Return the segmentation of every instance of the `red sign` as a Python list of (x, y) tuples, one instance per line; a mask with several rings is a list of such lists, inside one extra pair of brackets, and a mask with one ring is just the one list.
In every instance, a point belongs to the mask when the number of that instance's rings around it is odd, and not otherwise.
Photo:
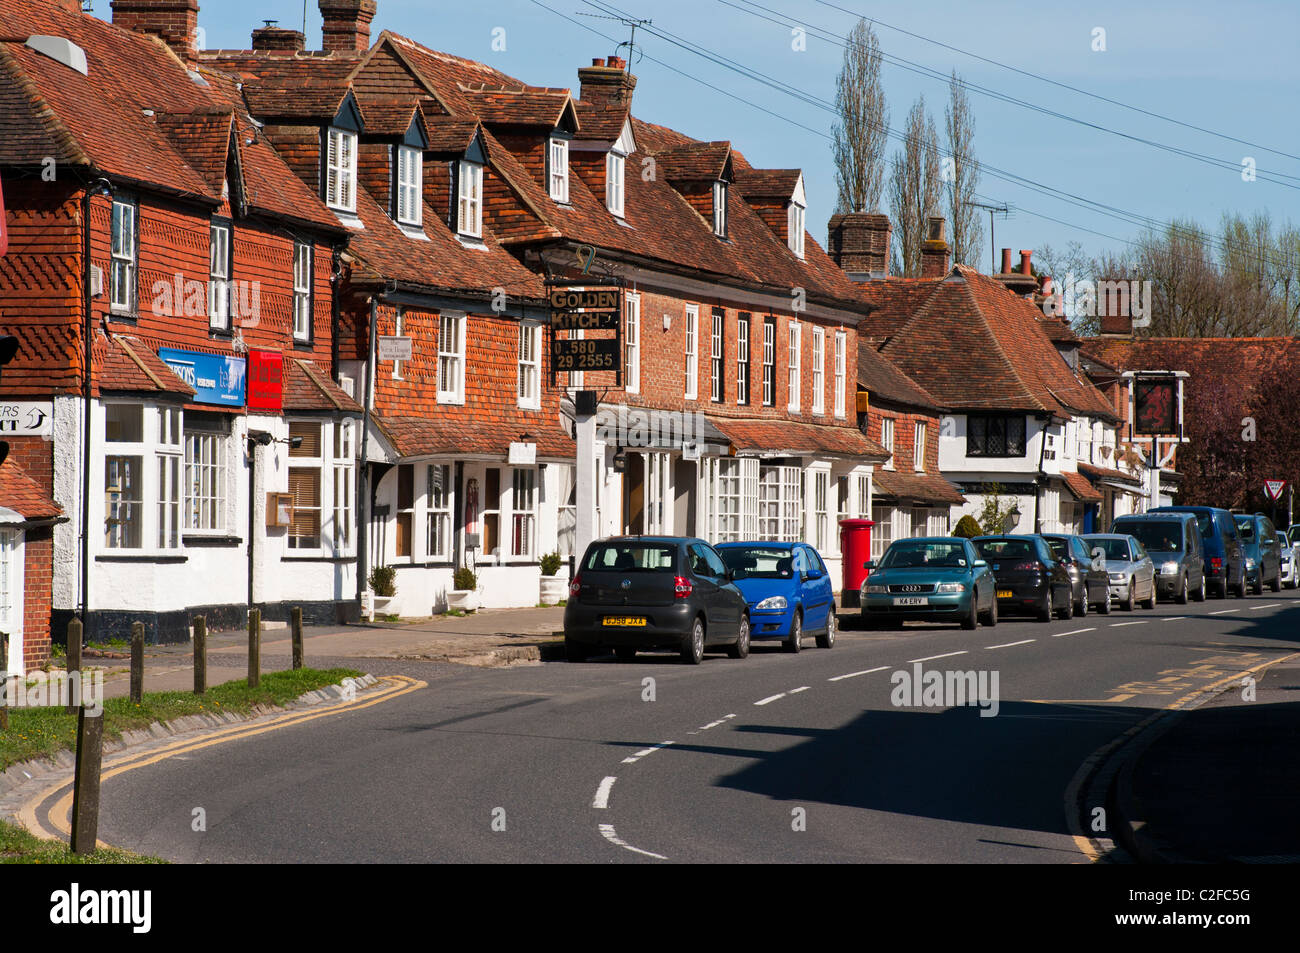
[(1286, 485), (1286, 481), (1282, 480), (1265, 480), (1265, 491), (1269, 498), (1275, 501), (1279, 499)]
[(283, 367), (282, 356), (279, 352), (255, 349), (250, 349), (248, 353), (247, 386), (247, 408), (251, 411), (257, 410), (279, 412), (282, 408), (283, 376)]
[(3, 186), (0, 182), (0, 257), (2, 257), (7, 253), (8, 245), (8, 236), (6, 215), (3, 196)]

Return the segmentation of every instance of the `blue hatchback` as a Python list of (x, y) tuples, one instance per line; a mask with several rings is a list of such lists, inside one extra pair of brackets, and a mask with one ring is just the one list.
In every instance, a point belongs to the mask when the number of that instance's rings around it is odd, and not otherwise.
[(799, 652), (806, 636), (815, 634), (818, 647), (829, 648), (834, 645), (837, 628), (832, 581), (824, 562), (814, 548), (802, 543), (774, 542), (735, 542), (716, 545), (715, 549), (733, 574), (733, 583), (741, 592), (749, 606), (751, 623), (751, 640), (781, 640), (786, 651)]

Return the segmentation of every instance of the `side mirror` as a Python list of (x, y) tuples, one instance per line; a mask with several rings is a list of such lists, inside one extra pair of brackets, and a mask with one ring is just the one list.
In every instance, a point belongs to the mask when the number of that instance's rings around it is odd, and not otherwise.
[(988, 564), (986, 560), (982, 559), (976, 559), (973, 563), (973, 568), (982, 568), (987, 567)]
[(863, 563), (863, 568), (867, 570), (872, 570), (876, 568), (875, 561), (869, 560)]

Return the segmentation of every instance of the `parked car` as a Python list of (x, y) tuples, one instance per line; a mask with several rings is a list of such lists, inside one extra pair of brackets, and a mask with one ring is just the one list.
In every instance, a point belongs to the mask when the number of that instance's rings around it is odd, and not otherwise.
[(969, 540), (953, 537), (924, 537), (893, 541), (878, 563), (867, 562), (868, 575), (861, 588), (861, 615), (868, 627), (883, 623), (899, 624), (908, 619), (931, 621), (958, 621), (965, 629), (974, 630), (981, 620), (988, 626), (997, 625), (998, 605), (995, 580), (988, 567)]
[(1073, 615), (1085, 616), (1090, 605), (1103, 614), (1110, 612), (1110, 595), (1108, 577), (1103, 564), (1096, 563), (1081, 536), (1069, 534), (1042, 534), (1047, 541), (1054, 556), (1065, 564), (1071, 579), (1074, 606)]
[(1154, 564), (1140, 542), (1132, 536), (1117, 534), (1089, 534), (1082, 537), (1089, 550), (1098, 549), (1102, 551), (1109, 582), (1110, 594), (1124, 611), (1131, 611), (1138, 602), (1145, 608), (1154, 609), (1157, 603), (1156, 574)]
[(1198, 602), (1206, 599), (1207, 590), (1201, 534), (1194, 515), (1187, 513), (1148, 513), (1120, 517), (1112, 522), (1111, 533), (1134, 536), (1150, 556), (1156, 568), (1157, 587), (1161, 598), (1171, 598), (1180, 604), (1186, 604), (1190, 598)]
[(1293, 524), (1288, 527), (1287, 534), (1289, 541), (1293, 543), (1300, 542), (1300, 524)]
[(815, 634), (818, 647), (833, 648), (837, 628), (834, 600), (834, 588), (830, 574), (816, 549), (803, 543), (771, 542), (735, 542), (717, 545), (716, 550), (732, 573), (734, 582), (746, 600), (750, 614), (751, 640), (781, 640), (788, 652), (799, 652), (804, 637)]
[(747, 602), (718, 553), (703, 539), (675, 537), (617, 537), (591, 542), (577, 566), (564, 616), (565, 647), (569, 661), (581, 661), (598, 649), (613, 648), (620, 659), (631, 659), (639, 649), (677, 648), (687, 663), (698, 665), (709, 647), (724, 647), (733, 658), (744, 658), (749, 654), (751, 632)]
[(1281, 590), (1280, 550), (1276, 537), (1276, 532), (1270, 520), (1262, 514), (1234, 514), (1242, 541), (1245, 558), (1247, 584), (1255, 594), (1262, 594), (1266, 583), (1275, 593)]
[(1246, 593), (1245, 558), (1235, 518), (1228, 510), (1205, 506), (1168, 506), (1151, 508), (1148, 513), (1188, 513), (1194, 515), (1202, 538), (1208, 587), (1211, 595), (1223, 599), (1230, 591), (1243, 598)]
[(978, 536), (971, 541), (982, 559), (987, 562), (996, 582), (997, 599), (1000, 611), (1030, 613), (1036, 615), (1039, 621), (1048, 622), (1057, 611), (1065, 620), (1073, 616), (1073, 596), (1071, 579), (1065, 565), (1054, 557), (1046, 540), (1040, 535)]
[(1279, 543), (1280, 561), (1280, 572), (1282, 585), (1286, 588), (1295, 589), (1300, 582), (1300, 540), (1293, 544), (1289, 542), (1286, 534), (1278, 531), (1276, 535)]

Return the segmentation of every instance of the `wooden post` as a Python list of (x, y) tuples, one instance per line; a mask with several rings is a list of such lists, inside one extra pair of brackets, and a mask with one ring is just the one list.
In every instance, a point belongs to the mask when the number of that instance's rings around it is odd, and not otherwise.
[(78, 712), (71, 845), (72, 852), (81, 855), (92, 853), (96, 848), (101, 774), (103, 717), (101, 713), (91, 716), (82, 705)]
[(254, 688), (258, 687), (260, 683), (260, 629), (261, 615), (259, 609), (254, 608), (249, 610), (248, 619), (248, 670), (247, 683), (249, 687)]
[(0, 730), (9, 730), (9, 717), (8, 713), (9, 703), (8, 645), (8, 635), (0, 632), (0, 670), (2, 682), (0, 682)]
[(301, 607), (294, 606), (291, 611), (292, 647), (292, 668), (296, 670), (304, 667), (304, 658), (302, 612)]
[(138, 704), (142, 701), (144, 676), (144, 623), (135, 621), (132, 625), (131, 634), (131, 661), (130, 684), (130, 697), (131, 701)]
[(206, 616), (200, 615), (193, 618), (193, 649), (194, 693), (200, 695), (206, 693)]
[[(67, 637), (66, 668), (69, 678), (79, 677), (73, 674), (81, 671), (81, 655), (83, 635), (83, 628), (81, 620), (75, 617), (69, 620), (67, 627)], [(77, 710), (77, 706), (72, 703), (70, 696), (67, 712), (72, 714)]]

